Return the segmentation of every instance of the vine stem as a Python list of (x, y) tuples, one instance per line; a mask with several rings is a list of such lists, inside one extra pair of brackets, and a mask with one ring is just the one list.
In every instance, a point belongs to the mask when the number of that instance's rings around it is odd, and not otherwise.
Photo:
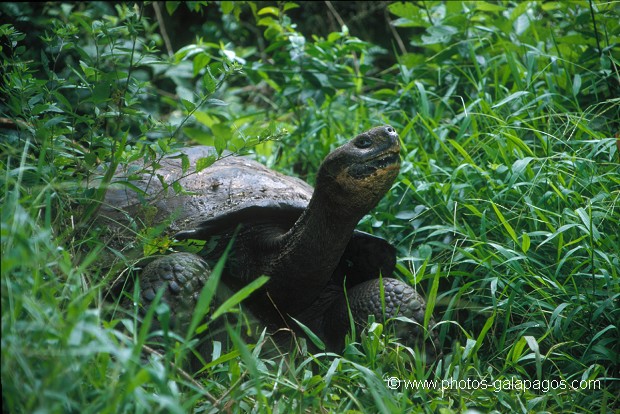
[(169, 56), (173, 56), (174, 54), (173, 48), (165, 26), (165, 24), (161, 10), (160, 3), (156, 1), (153, 2), (153, 6), (159, 26), (161, 35), (163, 39)]
[[(124, 135), (119, 145), (118, 139), (113, 139), (111, 143), (111, 159), (103, 178), (95, 193), (93, 198), (86, 208), (81, 220), (82, 223), (88, 223), (100, 208), (108, 187), (115, 173), (119, 163), (119, 156), (118, 151), (122, 151), (126, 143), (127, 135)], [(134, 65), (134, 59), (137, 41), (137, 34), (133, 30), (132, 37), (132, 48), (125, 86), (118, 98), (118, 108), (117, 125), (120, 126), (122, 117), (122, 108), (125, 102), (124, 97), (128, 90)], [(139, 9), (139, 13), (137, 19), (137, 23), (141, 20), (143, 15), (144, 5), (142, 4)]]
[(589, 6), (594, 28), (594, 32), (597, 45), (597, 48), (599, 53), (599, 57), (602, 56), (602, 50), (600, 44), (599, 36), (597, 26), (596, 24), (595, 13), (592, 0), (589, 0)]

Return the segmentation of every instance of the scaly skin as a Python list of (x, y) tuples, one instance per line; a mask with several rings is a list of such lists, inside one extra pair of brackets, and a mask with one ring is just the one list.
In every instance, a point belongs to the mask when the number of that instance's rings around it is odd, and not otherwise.
[(211, 272), (210, 267), (200, 256), (188, 253), (175, 253), (155, 260), (147, 265), (142, 271), (140, 277), (140, 286), (141, 304), (145, 309), (153, 302), (159, 289), (164, 288), (162, 302), (167, 303), (170, 309), (170, 327), (181, 334), (185, 334), (188, 328), (201, 291)]
[[(373, 315), (377, 323), (389, 322), (395, 327), (395, 335), (408, 345), (415, 346), (421, 346), (425, 335), (424, 320), (426, 304), (423, 298), (410, 286), (396, 279), (390, 278), (381, 279), (374, 279), (355, 285), (346, 293), (347, 297), (342, 294), (325, 314), (324, 323), (324, 335), (333, 349), (343, 348), (345, 335), (350, 329), (350, 324), (348, 310), (350, 310), (358, 332), (366, 326), (369, 315)], [(435, 332), (431, 330), (436, 323), (430, 318), (428, 336), (433, 344), (431, 354), (438, 352), (438, 343)], [(409, 318), (411, 322), (392, 320), (397, 317)], [(382, 303), (381, 284), (383, 282), (383, 296), (384, 300)]]
[[(301, 320), (325, 341), (328, 350), (338, 352), (342, 350), (345, 337), (350, 331), (349, 308), (357, 328), (358, 335), (365, 326), (369, 315), (374, 315), (376, 322), (390, 322), (389, 326), (394, 326), (396, 336), (406, 344), (412, 346), (422, 346), (424, 336), (424, 317), (426, 308), (425, 301), (412, 287), (396, 279), (383, 278), (383, 294), (385, 307), (382, 307), (380, 279), (373, 279), (354, 286), (347, 291), (347, 297), (334, 285), (335, 290), (324, 301), (332, 306), (326, 307), (322, 305), (312, 308), (300, 315), (292, 315), (296, 319)], [(161, 300), (169, 305), (171, 312), (170, 327), (183, 335), (188, 328), (200, 293), (210, 274), (210, 270), (207, 264), (200, 256), (188, 253), (175, 253), (155, 260), (145, 267), (140, 275), (142, 305), (146, 308), (151, 304), (158, 290), (163, 287), (164, 292)], [(432, 331), (428, 334), (433, 344), (427, 349), (431, 355), (437, 353), (438, 345), (436, 334)], [(396, 317), (407, 317), (411, 322), (392, 320)], [(435, 325), (434, 319), (430, 319), (429, 330)]]
[[(173, 194), (154, 185), (157, 181), (146, 175), (135, 184), (151, 198), (135, 195), (128, 189), (113, 191), (105, 198), (110, 211), (105, 210), (112, 233), (123, 235), (127, 227), (120, 227), (128, 217), (140, 222), (143, 197), (155, 212), (144, 216), (144, 224), (148, 223), (147, 216), (154, 220), (151, 224), (165, 224), (169, 231), (176, 230), (175, 238), (207, 241), (201, 256), (179, 253), (155, 260), (144, 269), (140, 278), (143, 305), (150, 303), (160, 287), (165, 286), (163, 300), (170, 305), (174, 324), (180, 333), (188, 325), (201, 290), (210, 273), (207, 263), (214, 265), (238, 228), (222, 277), (222, 284), (235, 291), (264, 274), (270, 277), (269, 282), (250, 296), (244, 303), (260, 321), (272, 328), (297, 327), (291, 317), (299, 320), (318, 334), (334, 350), (342, 344), (349, 325), (343, 282), (345, 282), (355, 324), (364, 325), (371, 314), (379, 321), (401, 315), (410, 318), (414, 324), (397, 325), (397, 333), (413, 344), (424, 336), (418, 326), (423, 324), (425, 303), (412, 288), (394, 279), (384, 278), (381, 287), (378, 274), (391, 275), (395, 260), (393, 248), (372, 240), (372, 236), (354, 235), (357, 222), (374, 207), (391, 187), (400, 169), (400, 140), (394, 128), (384, 125), (364, 132), (330, 153), (324, 160), (317, 173), (315, 189), (247, 160), (225, 160), (191, 176), (184, 177), (173, 159), (161, 161), (165, 167), (160, 171), (165, 180), (179, 180), (189, 193)], [(208, 152), (203, 148), (184, 151), (193, 159)], [(382, 288), (385, 300), (383, 309), (381, 297)]]

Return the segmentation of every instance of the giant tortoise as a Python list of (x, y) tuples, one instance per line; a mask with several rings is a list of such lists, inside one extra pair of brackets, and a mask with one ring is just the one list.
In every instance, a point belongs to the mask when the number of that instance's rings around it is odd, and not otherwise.
[[(187, 324), (200, 292), (212, 269), (231, 239), (235, 235), (221, 281), (234, 292), (263, 274), (269, 276), (269, 281), (244, 302), (254, 316), (269, 328), (291, 327), (297, 330), (300, 322), (317, 335), (331, 350), (340, 350), (350, 329), (350, 314), (355, 323), (364, 326), (370, 314), (380, 321), (396, 317), (407, 317), (414, 322), (402, 324), (397, 333), (404, 341), (420, 343), (426, 303), (411, 286), (391, 277), (395, 266), (395, 249), (387, 241), (355, 229), (358, 221), (373, 208), (391, 187), (399, 171), (400, 138), (392, 126), (380, 126), (362, 133), (330, 153), (319, 168), (314, 189), (300, 179), (280, 174), (244, 157), (224, 157), (205, 169), (193, 174), (184, 171), (179, 155), (163, 159), (157, 172), (161, 179), (146, 173), (130, 183), (141, 190), (136, 192), (131, 186), (111, 187), (108, 191), (98, 219), (122, 243), (130, 224), (151, 225), (165, 223), (167, 233), (179, 240), (192, 239), (206, 241), (200, 253), (171, 253), (148, 264), (139, 275), (142, 305), (149, 305), (160, 288), (164, 289), (163, 297), (182, 326)], [(193, 171), (198, 160), (215, 154), (212, 147), (199, 146), (182, 149)], [(160, 181), (180, 183), (185, 191), (179, 193), (162, 186)], [(115, 181), (125, 180), (120, 170)]]

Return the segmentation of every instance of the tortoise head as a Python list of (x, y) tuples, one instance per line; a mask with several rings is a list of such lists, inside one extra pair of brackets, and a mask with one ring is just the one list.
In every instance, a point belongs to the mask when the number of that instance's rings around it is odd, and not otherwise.
[(400, 165), (399, 153), (400, 145), (398, 134), (393, 127), (388, 125), (374, 128), (360, 134), (345, 144), (331, 152), (324, 160), (317, 175), (315, 192), (320, 191), (329, 201), (346, 211), (356, 211), (364, 215), (374, 207), (390, 188), (399, 171)]

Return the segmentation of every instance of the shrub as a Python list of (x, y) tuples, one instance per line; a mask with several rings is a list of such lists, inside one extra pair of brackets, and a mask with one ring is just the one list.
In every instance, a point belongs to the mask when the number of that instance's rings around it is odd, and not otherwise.
[[(2, 3), (0, 10), (13, 23), (0, 25), (2, 65), (0, 131), (2, 203), (2, 363), (3, 411), (95, 412), (241, 411), (461, 411), (467, 409), (526, 411), (603, 411), (618, 407), (619, 228), (619, 47), (620, 15), (612, 2), (434, 2), (379, 3), (392, 25), (354, 33), (347, 27), (325, 34), (302, 20), (306, 4), (241, 2), (141, 4), (117, 3)], [(341, 354), (309, 353), (302, 339), (286, 358), (274, 356), (266, 333), (245, 345), (241, 325), (227, 329), (230, 346), (216, 345), (197, 374), (180, 369), (196, 339), (176, 337), (162, 354), (149, 348), (148, 323), (139, 326), (136, 314), (106, 299), (115, 271), (101, 268), (101, 255), (111, 250), (100, 242), (92, 220), (117, 167), (142, 158), (156, 172), (159, 158), (192, 141), (251, 155), (274, 168), (309, 179), (329, 150), (362, 130), (388, 122), (400, 131), (404, 163), (395, 186), (375, 210), (361, 221), (360, 228), (388, 239), (399, 249), (397, 275), (423, 291), (437, 319), (444, 357), (426, 366), (419, 352), (403, 346), (381, 325), (372, 320), (358, 342), (350, 341)], [(186, 28), (205, 35), (174, 49), (167, 27), (183, 27), (200, 15), (200, 23)], [(152, 232), (142, 242), (141, 255), (177, 248)], [(121, 252), (111, 252), (124, 268), (133, 262)], [(330, 2), (333, 17), (346, 6)]]

